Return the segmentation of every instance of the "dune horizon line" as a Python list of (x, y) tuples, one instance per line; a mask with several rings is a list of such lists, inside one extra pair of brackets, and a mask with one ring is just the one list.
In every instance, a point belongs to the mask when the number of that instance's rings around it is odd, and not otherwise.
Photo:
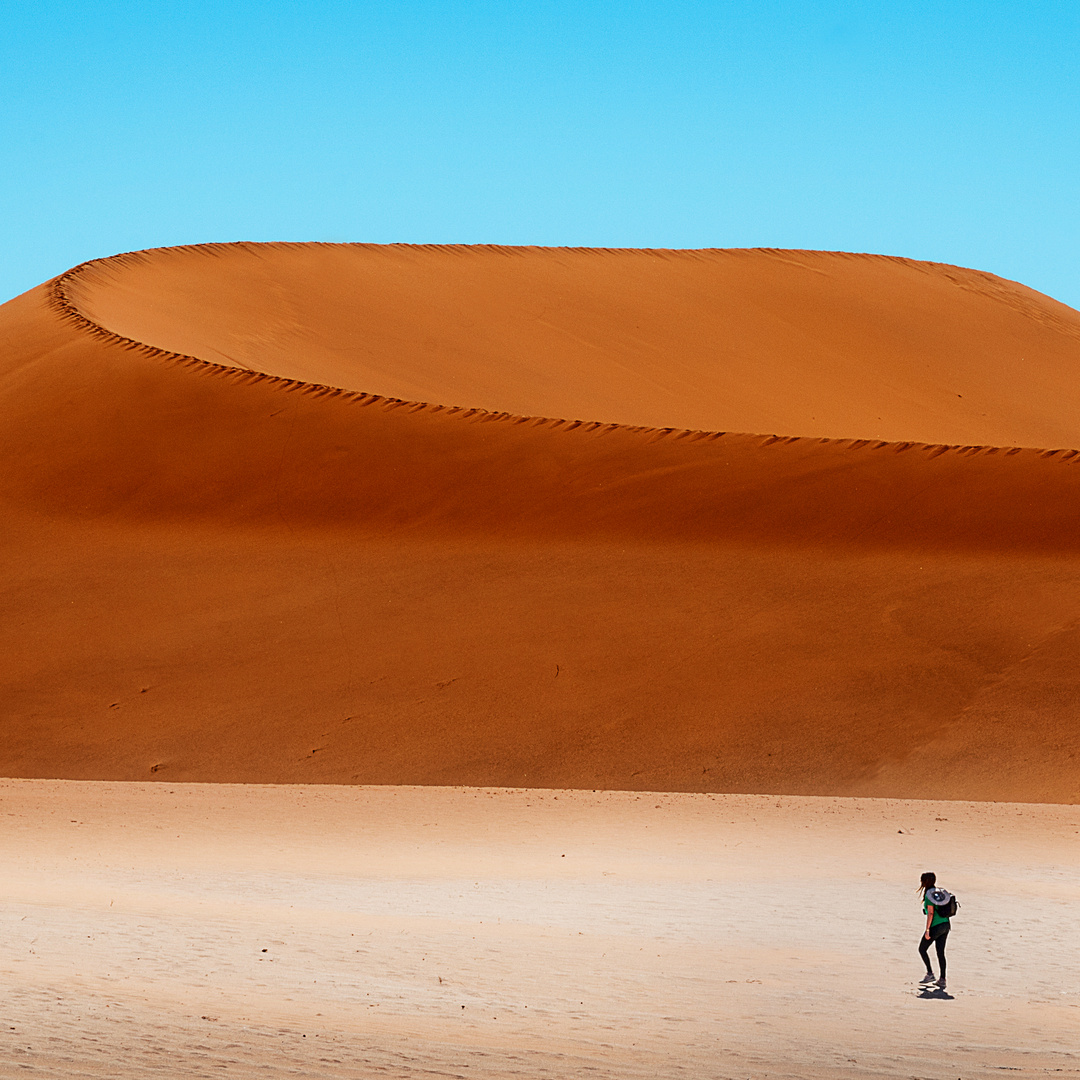
[[(430, 409), (465, 418), (481, 417), (484, 421), (526, 422), (573, 429), (621, 428), (636, 432), (681, 438), (689, 436), (718, 437), (730, 434), (780, 442), (814, 438), (821, 443), (846, 444), (853, 449), (876, 448), (920, 449), (939, 453), (1018, 452), (1028, 449), (1048, 458), (1059, 455), (1066, 461), (1080, 453), (1080, 448), (1064, 447), (948, 443), (901, 439), (881, 439), (858, 435), (808, 436), (796, 433), (695, 429), (656, 425), (650, 426), (575, 417), (524, 415), (478, 407), (394, 397), (360, 389), (285, 377), (178, 352), (126, 336), (102, 325), (80, 309), (65, 287), (87, 271), (139, 263), (143, 257), (166, 252), (210, 254), (219, 249), (307, 249), (312, 247), (373, 249), (378, 248), (447, 252), (466, 250), (504, 254), (523, 254), (533, 251), (601, 254), (618, 253), (692, 257), (721, 252), (759, 253), (779, 256), (805, 254), (888, 260), (906, 265), (964, 271), (968, 269), (957, 265), (873, 253), (808, 249), (749, 248), (729, 249), (705, 248), (629, 248), (479, 244), (428, 244), (406, 243), (374, 244), (359, 242), (234, 241), (201, 243), (130, 251), (83, 261), (47, 282), (53, 305), (62, 317), (102, 340), (139, 351), (141, 355), (239, 381), (269, 381), (291, 392), (336, 396), (362, 405), (379, 404), (393, 408)], [(996, 279), (1011, 285), (1028, 288), (1008, 279)]]

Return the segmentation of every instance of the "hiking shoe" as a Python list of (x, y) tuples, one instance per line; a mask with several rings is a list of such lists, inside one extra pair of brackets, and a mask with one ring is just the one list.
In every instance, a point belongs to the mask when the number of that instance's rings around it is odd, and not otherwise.
[(943, 990), (946, 988), (946, 980), (943, 976), (942, 978), (937, 979), (935, 985), (939, 988)]
[(920, 980), (920, 984), (928, 985), (935, 982), (936, 978), (932, 971), (926, 973), (922, 979)]

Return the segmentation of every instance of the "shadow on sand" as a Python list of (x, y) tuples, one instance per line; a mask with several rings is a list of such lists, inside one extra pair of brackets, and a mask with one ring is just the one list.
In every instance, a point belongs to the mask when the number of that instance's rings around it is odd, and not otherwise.
[(920, 1000), (954, 1000), (953, 996), (947, 993), (945, 989), (930, 985), (920, 987), (917, 996)]

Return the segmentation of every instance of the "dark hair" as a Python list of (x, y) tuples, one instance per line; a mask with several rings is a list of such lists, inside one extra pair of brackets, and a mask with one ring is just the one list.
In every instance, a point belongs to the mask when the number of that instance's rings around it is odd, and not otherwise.
[(926, 890), (934, 887), (936, 883), (936, 874), (932, 872), (925, 872), (921, 874), (920, 885), (917, 890), (925, 893)]

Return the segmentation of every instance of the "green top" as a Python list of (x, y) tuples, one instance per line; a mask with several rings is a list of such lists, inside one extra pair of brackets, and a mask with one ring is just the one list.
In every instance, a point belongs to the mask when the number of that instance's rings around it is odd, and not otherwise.
[(934, 911), (931, 923), (931, 927), (950, 922), (949, 917), (938, 913), (934, 905), (926, 898), (924, 892), (923, 901), (923, 911), (926, 915), (933, 907)]

